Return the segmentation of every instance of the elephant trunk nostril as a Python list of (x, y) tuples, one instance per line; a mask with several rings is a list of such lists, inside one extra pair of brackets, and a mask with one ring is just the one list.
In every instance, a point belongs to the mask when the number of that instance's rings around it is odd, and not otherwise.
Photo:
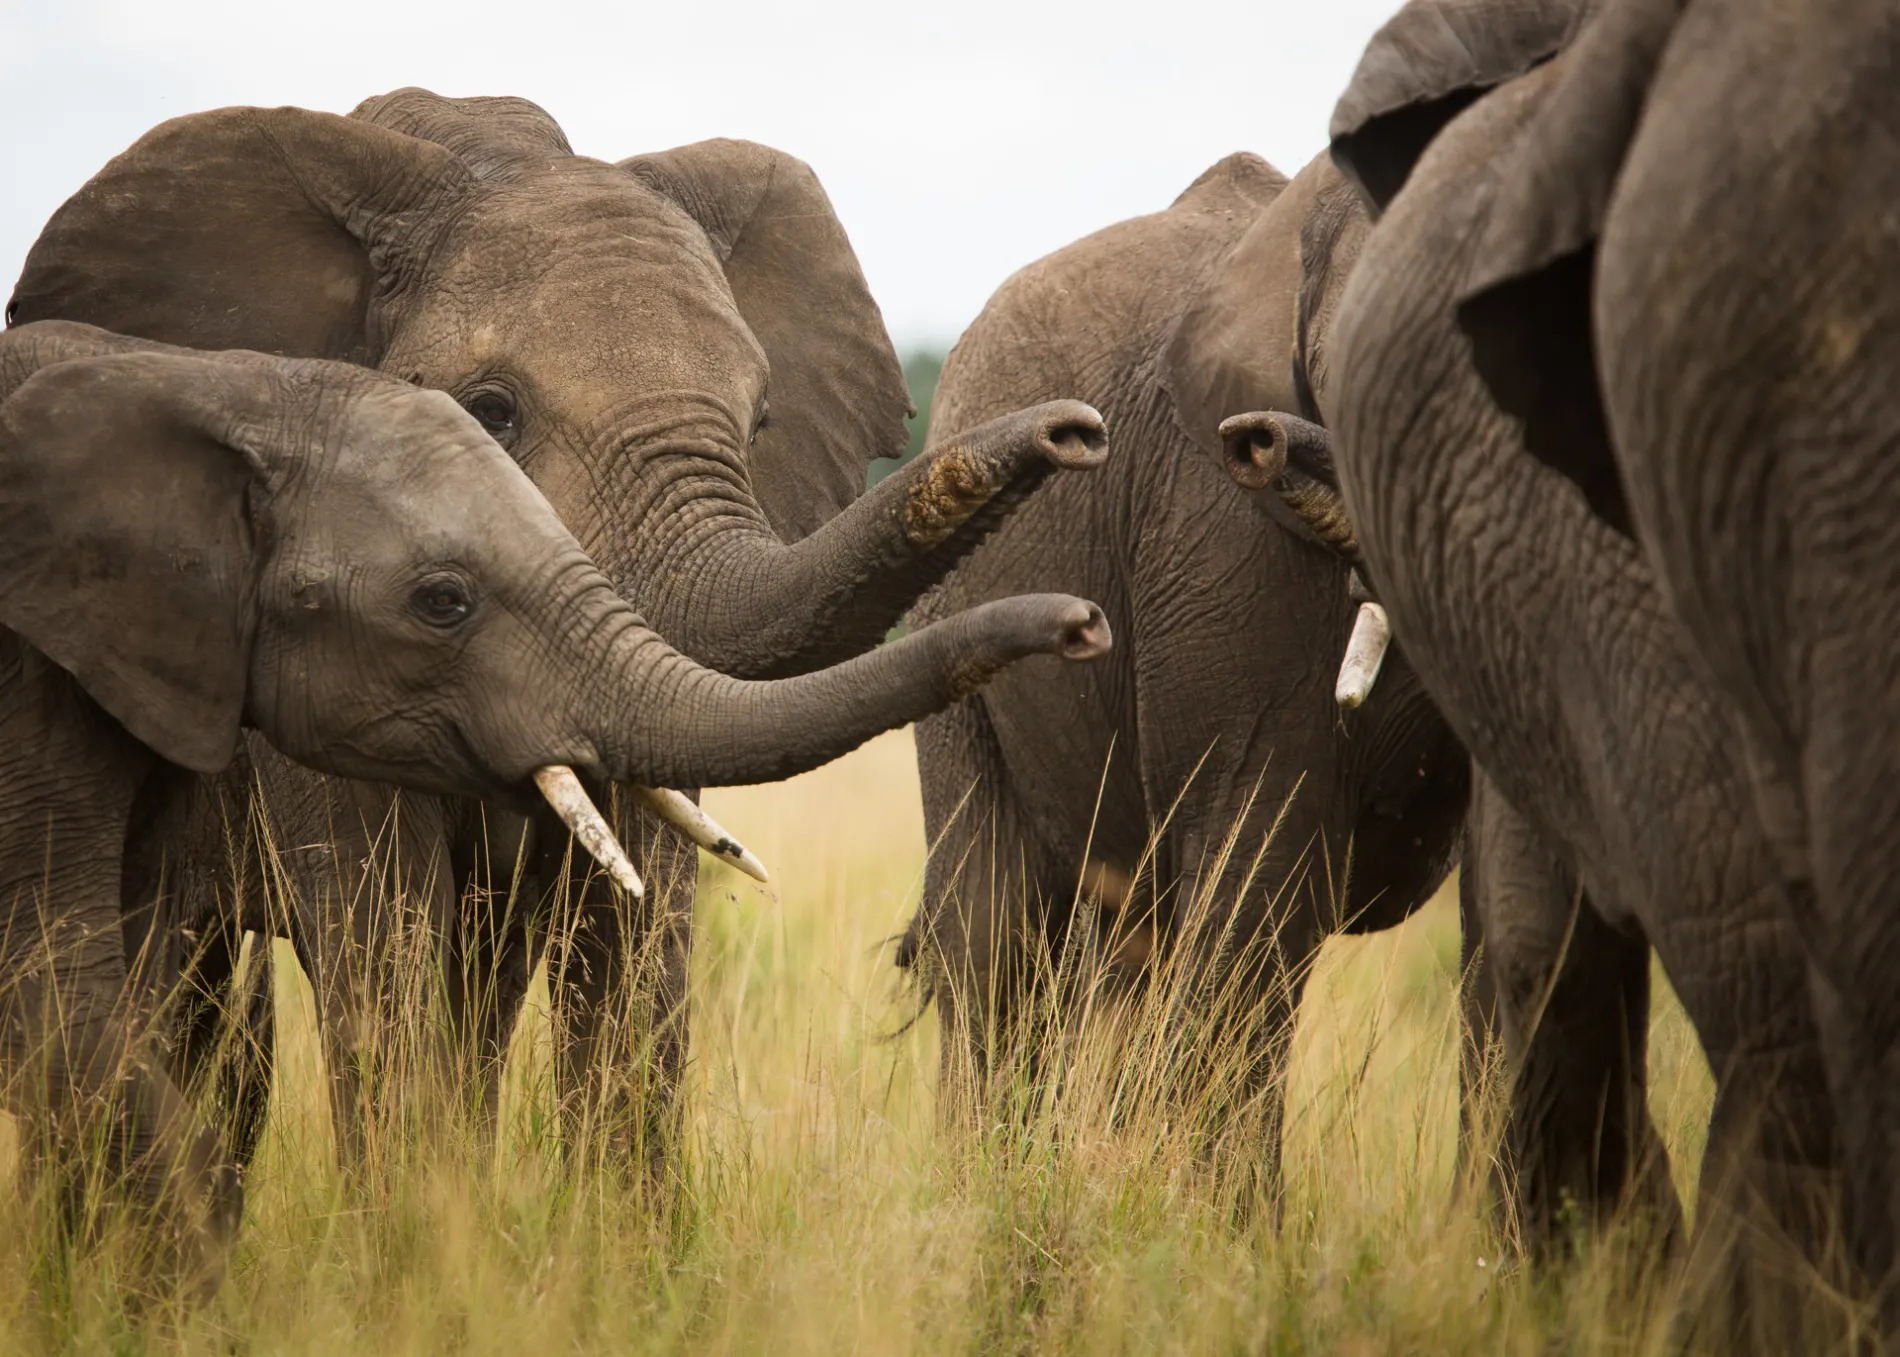
[(1107, 448), (1106, 424), (1100, 412), (1082, 402), (1065, 400), (1050, 403), (1042, 409), (1045, 423), (1038, 441), (1051, 462), (1065, 469), (1087, 469), (1098, 465), (1106, 458)]
[(1091, 660), (1107, 654), (1112, 647), (1112, 636), (1106, 619), (1099, 607), (1091, 603), (1081, 603), (1080, 608), (1082, 615), (1066, 623), (1060, 654), (1068, 660)]
[(1235, 481), (1248, 489), (1265, 490), (1285, 472), (1288, 458), (1289, 440), (1285, 429), (1276, 416), (1267, 412), (1251, 412), (1226, 418), (1218, 428), (1230, 474)]

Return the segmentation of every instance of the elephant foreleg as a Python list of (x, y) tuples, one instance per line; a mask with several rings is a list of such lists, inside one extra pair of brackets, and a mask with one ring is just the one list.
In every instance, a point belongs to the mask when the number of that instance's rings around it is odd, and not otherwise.
[[(616, 1160), (643, 1164), (656, 1183), (663, 1182), (678, 1139), (682, 1085), (688, 1050), (687, 1003), (697, 851), (689, 841), (616, 790), (610, 811), (616, 831), (640, 865), (647, 887), (643, 900), (631, 901), (614, 891), (583, 850), (567, 852), (568, 884), (549, 912), (555, 923), (547, 939), (548, 975), (556, 1022), (556, 1084), (572, 1153), (602, 1144)], [(565, 832), (548, 832), (547, 842), (566, 845)]]
[(1487, 781), (1479, 777), (1474, 788), (1471, 836), (1464, 864), (1467, 910), (1481, 931), (1509, 1084), (1509, 1107), (1496, 1174), (1508, 1216), (1514, 1216), (1518, 1235), (1534, 1254), (1562, 1245), (1569, 1228), (1596, 1228), (1624, 1214), (1647, 1218), (1657, 1240), (1666, 1245), (1681, 1233), (1681, 1208), (1669, 1177), (1667, 1157), (1647, 1109), (1647, 1046), (1650, 994), (1650, 951), (1645, 939), (1610, 928), (1595, 911), (1569, 867)]
[(930, 847), (922, 902), (899, 951), (899, 963), (922, 979), (937, 1006), (942, 1037), (938, 1108), (947, 1124), (975, 1123), (979, 1112), (1009, 1088), (1033, 1088), (1038, 1081), (1050, 966), (1036, 964), (1048, 904), (1059, 900), (1065, 910), (1075, 883), (1061, 884), (1009, 785), (997, 740), (980, 696), (918, 723), (914, 730)]
[(208, 1093), (231, 1157), (242, 1170), (251, 1164), (267, 1123), (274, 1062), (275, 1008), (272, 938), (255, 934), (249, 957), (242, 954), (243, 933), (234, 920), (220, 920), (198, 942), (197, 950), (187, 961), (174, 1003), (178, 1005), (172, 1031), (170, 1074), (179, 1086), (195, 1096)]
[(290, 888), (289, 933), (313, 986), (326, 1061), (339, 1161), (349, 1171), (362, 1169), (375, 1144), (377, 1125), (397, 1116), (397, 1101), (416, 1079), (441, 1076), (443, 1033), (430, 1019), (435, 1009), (435, 947), (450, 914), (452, 889), (446, 858), (445, 806), (439, 798), (407, 796), (373, 785), (312, 775), (260, 750), (257, 758), (273, 820), (272, 831)]

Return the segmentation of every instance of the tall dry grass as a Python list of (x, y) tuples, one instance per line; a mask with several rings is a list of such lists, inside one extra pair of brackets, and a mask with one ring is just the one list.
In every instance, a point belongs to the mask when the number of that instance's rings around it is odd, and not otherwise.
[[(122, 1225), (76, 1240), (52, 1227), (47, 1202), (0, 1151), (20, 1189), (0, 1193), (0, 1350), (230, 1353), (812, 1352), (1647, 1352), (1668, 1350), (1669, 1282), (1628, 1273), (1611, 1247), (1586, 1245), (1566, 1272), (1531, 1277), (1477, 1205), (1453, 1203), (1458, 1046), (1456, 906), (1448, 891), (1398, 931), (1328, 942), (1308, 985), (1289, 1060), (1280, 1218), (1236, 1222), (1215, 1178), (1165, 1111), (1125, 1096), (1148, 1029), (1137, 1020), (1118, 1047), (1086, 1041), (1068, 1050), (1057, 1096), (1023, 1096), (1006, 1124), (946, 1137), (934, 1109), (939, 1037), (933, 1012), (905, 1030), (917, 1001), (898, 984), (888, 946), (916, 905), (924, 850), (909, 737), (891, 734), (824, 770), (778, 786), (710, 793), (708, 807), (773, 867), (777, 897), (708, 865), (699, 900), (686, 1123), (676, 1191), (660, 1193), (588, 1152), (565, 1159), (551, 1089), (544, 982), (514, 1039), (498, 1137), (484, 1140), (468, 1117), (390, 1117), (378, 1123), (374, 1172), (348, 1183), (336, 1168), (309, 987), (278, 945), (279, 1054), (272, 1119), (247, 1187), (247, 1221), (228, 1279), (208, 1305), (138, 1299)], [(1652, 1038), (1652, 1105), (1685, 1194), (1692, 1191), (1711, 1085), (1690, 1031), (1662, 983)], [(426, 1108), (435, 1090), (407, 1086), (405, 1103)], [(392, 1066), (392, 1078), (422, 1079), (419, 1066)]]

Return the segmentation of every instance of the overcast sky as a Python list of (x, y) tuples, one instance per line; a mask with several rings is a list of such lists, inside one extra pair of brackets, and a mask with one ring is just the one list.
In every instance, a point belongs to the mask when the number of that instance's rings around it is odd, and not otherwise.
[(1162, 207), (1212, 161), (1237, 148), (1258, 152), (1290, 174), (1322, 148), (1331, 107), (1371, 33), (1400, 0), (1156, 0), (1138, 5), (1082, 0), (942, 0), (938, 3), (596, 0), (459, 0), (0, 0), (0, 283), (7, 289), (48, 214), (106, 160), (162, 119), (228, 104), (290, 104), (345, 113), (365, 96), (414, 83), (448, 95), (513, 94), (535, 99), (559, 120), (577, 152), (612, 159), (713, 136), (755, 138), (794, 153), (814, 165), (841, 215), (900, 348), (947, 345), (1012, 270), (1102, 225)]

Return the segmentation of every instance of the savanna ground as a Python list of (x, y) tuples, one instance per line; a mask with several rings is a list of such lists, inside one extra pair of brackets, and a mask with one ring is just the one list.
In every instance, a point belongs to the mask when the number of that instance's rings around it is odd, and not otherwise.
[[(422, 1133), (381, 1146), (372, 1190), (345, 1184), (334, 1165), (308, 986), (289, 964), (279, 971), (281, 1047), (274, 1116), (247, 1186), (247, 1220), (228, 1278), (208, 1305), (126, 1307), (110, 1246), (59, 1250), (29, 1192), (0, 1192), (0, 1350), (231, 1353), (813, 1352), (1647, 1352), (1667, 1349), (1668, 1283), (1638, 1278), (1588, 1246), (1561, 1275), (1532, 1278), (1478, 1208), (1453, 1205), (1459, 1043), (1455, 891), (1449, 889), (1401, 930), (1327, 944), (1297, 1023), (1287, 1108), (1282, 1219), (1235, 1226), (1188, 1145), (1160, 1116), (1108, 1118), (1109, 1070), (1140, 1053), (1074, 1066), (1057, 1120), (1030, 1113), (1019, 1131), (946, 1138), (935, 1113), (938, 1028), (897, 980), (889, 949), (916, 904), (924, 850), (909, 735), (891, 734), (824, 770), (774, 787), (710, 792), (707, 806), (772, 867), (776, 897), (719, 867), (706, 867), (699, 905), (683, 1184), (662, 1210), (628, 1177), (550, 1151), (545, 1007), (531, 1009), (516, 1036), (500, 1148), (487, 1156)], [(1711, 1083), (1681, 1011), (1661, 984), (1652, 1041), (1652, 1103), (1685, 1194), (1691, 1193)]]

